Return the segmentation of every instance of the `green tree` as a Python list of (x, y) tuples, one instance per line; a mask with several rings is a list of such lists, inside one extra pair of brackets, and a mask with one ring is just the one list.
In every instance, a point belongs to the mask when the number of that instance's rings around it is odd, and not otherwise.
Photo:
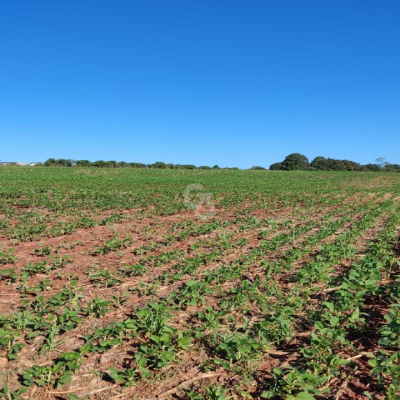
[(381, 157), (380, 157), (375, 160), (376, 162), (381, 168), (385, 168), (386, 166), (390, 164), (385, 158)]
[(77, 166), (82, 167), (87, 167), (91, 165), (90, 161), (88, 160), (77, 160), (76, 163)]
[(275, 163), (270, 166), (269, 169), (272, 170), (283, 170), (283, 167), (282, 162), (278, 162), (280, 163)]
[(367, 164), (363, 166), (363, 169), (369, 171), (376, 171), (376, 172), (381, 170), (381, 167), (377, 164)]
[(311, 163), (311, 167), (314, 169), (319, 170), (329, 170), (329, 159), (328, 161), (325, 157), (319, 156), (320, 157), (316, 157)]
[(129, 163), (129, 166), (132, 168), (144, 168), (148, 167), (144, 164), (142, 163), (133, 162)]
[(150, 168), (165, 169), (166, 168), (166, 164), (163, 162), (156, 162), (154, 163), (149, 165), (149, 169)]
[(100, 168), (105, 166), (105, 161), (101, 160), (97, 160), (99, 161), (92, 162), (91, 165), (92, 166)]
[(46, 160), (43, 165), (46, 166), (55, 166), (56, 160), (54, 158), (50, 158)]
[(288, 155), (282, 163), (282, 169), (287, 170), (308, 170), (310, 169), (310, 165), (309, 161), (307, 157), (299, 153), (294, 153), (289, 155)]

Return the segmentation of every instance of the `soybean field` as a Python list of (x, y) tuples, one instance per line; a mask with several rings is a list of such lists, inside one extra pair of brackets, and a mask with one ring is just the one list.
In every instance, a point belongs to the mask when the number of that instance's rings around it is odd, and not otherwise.
[(10, 167), (0, 167), (0, 399), (74, 400), (183, 399), (197, 400), (264, 399), (310, 400), (315, 399), (400, 399), (400, 177), (399, 173), (245, 171), (223, 170), (170, 170), (114, 168)]

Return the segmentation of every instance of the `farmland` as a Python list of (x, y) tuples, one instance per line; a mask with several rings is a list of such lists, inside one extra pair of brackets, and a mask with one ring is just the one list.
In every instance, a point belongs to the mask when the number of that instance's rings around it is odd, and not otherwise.
[(400, 399), (400, 322), (399, 283), (400, 173), (227, 171), (18, 167), (1, 167), (0, 176), (0, 399), (204, 399), (217, 400), (250, 398), (283, 399)]

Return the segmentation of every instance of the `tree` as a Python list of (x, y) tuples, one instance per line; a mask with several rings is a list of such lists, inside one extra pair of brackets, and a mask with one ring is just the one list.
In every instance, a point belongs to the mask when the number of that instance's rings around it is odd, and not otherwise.
[(92, 162), (91, 165), (92, 166), (100, 168), (105, 166), (105, 161), (101, 160), (97, 160), (99, 161)]
[(54, 158), (50, 158), (46, 160), (43, 165), (46, 166), (54, 166), (56, 161)]
[(381, 168), (385, 168), (386, 166), (390, 164), (385, 158), (381, 157), (380, 157), (375, 160), (377, 163)]
[(128, 164), (130, 165), (129, 166), (132, 168), (146, 168), (146, 165), (142, 163), (132, 162)]
[(49, 159), (45, 161), (43, 165), (46, 166), (59, 166), (70, 167), (76, 164), (75, 163), (73, 160), (69, 159), (59, 159), (49, 158)]
[(283, 166), (281, 162), (277, 163), (275, 163), (270, 166), (269, 169), (272, 170), (283, 170)]
[(328, 161), (325, 157), (319, 156), (320, 157), (316, 157), (311, 163), (311, 167), (317, 170), (329, 170)]
[(266, 170), (266, 168), (259, 166), (254, 166), (249, 169), (251, 170)]
[(149, 165), (149, 168), (152, 168), (165, 169), (166, 165), (164, 162), (156, 162), (154, 163)]
[(80, 167), (87, 167), (91, 165), (89, 164), (91, 164), (89, 160), (77, 160), (76, 163), (77, 166)]
[(282, 168), (285, 170), (309, 170), (310, 166), (310, 165), (309, 161), (307, 157), (299, 153), (294, 153), (289, 155), (288, 155), (282, 163)]
[(363, 166), (364, 169), (368, 171), (376, 171), (376, 172), (381, 170), (381, 169), (380, 165), (376, 164), (367, 164)]
[(362, 171), (363, 169), (362, 165), (356, 162), (348, 160), (342, 160), (341, 163), (343, 167), (343, 170), (352, 171)]
[(396, 164), (388, 164), (390, 163), (386, 164), (384, 168), (383, 169), (384, 171), (389, 172), (399, 172), (400, 170), (400, 165)]

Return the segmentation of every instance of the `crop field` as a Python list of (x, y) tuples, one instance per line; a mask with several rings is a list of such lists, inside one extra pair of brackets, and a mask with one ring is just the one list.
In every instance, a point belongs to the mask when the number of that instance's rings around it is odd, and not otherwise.
[(16, 167), (0, 167), (0, 399), (105, 399), (109, 400), (152, 399), (226, 400), (231, 399), (400, 399), (400, 173), (233, 171)]

